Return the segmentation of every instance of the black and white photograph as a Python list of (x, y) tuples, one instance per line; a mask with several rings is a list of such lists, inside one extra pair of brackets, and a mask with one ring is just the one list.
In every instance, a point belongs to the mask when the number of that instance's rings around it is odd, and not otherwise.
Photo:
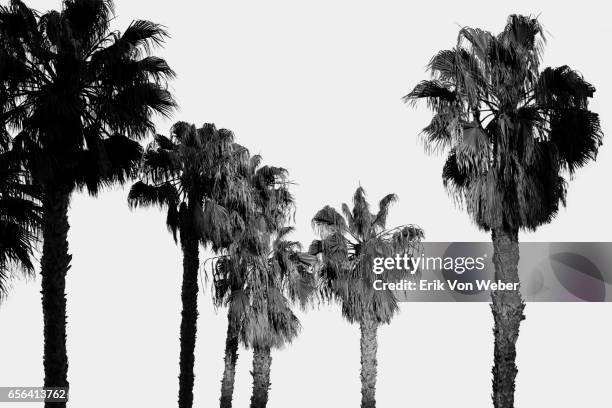
[(612, 329), (612, 212), (609, 205), (612, 158), (607, 135), (612, 106), (609, 6), (601, 1), (561, 2), (542, 0), (503, 2), (316, 1), (0, 0), (0, 408), (158, 407), (283, 408), (447, 408), (609, 407)]

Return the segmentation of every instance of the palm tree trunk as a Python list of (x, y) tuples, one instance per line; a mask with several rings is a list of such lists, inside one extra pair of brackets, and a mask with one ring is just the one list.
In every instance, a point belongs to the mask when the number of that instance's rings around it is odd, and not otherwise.
[(197, 307), (198, 283), (199, 255), (198, 239), (190, 230), (190, 228), (185, 228), (181, 230), (181, 240), (183, 255), (183, 277), (181, 297), (182, 301), (182, 317), (180, 329), (180, 354), (179, 395), (178, 404), (179, 408), (191, 408), (193, 404), (193, 399), (195, 348), (198, 312)]
[(221, 386), (220, 408), (232, 408), (232, 401), (237, 360), (238, 358), (238, 338), (231, 322), (230, 315), (228, 311), (228, 325), (225, 350), (224, 364), (224, 371)]
[[(44, 326), (44, 354), (43, 358), (45, 387), (69, 387), (67, 378), (68, 364), (66, 345), (66, 297), (65, 292), (66, 276), (70, 267), (71, 257), (68, 252), (68, 245), (67, 236), (69, 228), (68, 219), (68, 210), (70, 199), (70, 191), (49, 188), (45, 193), (43, 199), (43, 253), (41, 261), (42, 289), (42, 302)], [(45, 408), (62, 408), (66, 406), (66, 402), (45, 402)]]
[(375, 408), (376, 404), (375, 398), (375, 394), (377, 370), (377, 335), (378, 323), (372, 319), (364, 319), (360, 324), (361, 340), (360, 338), (361, 361), (361, 382), (362, 386), (361, 391), (362, 397), (361, 404), (361, 408)]
[(250, 408), (265, 408), (268, 400), (268, 393), (270, 386), (271, 354), (270, 347), (254, 347), (253, 360), (253, 369), (252, 373), (253, 379), (253, 391)]
[[(515, 361), (516, 357), (516, 344), (519, 334), (520, 322), (525, 318), (523, 311), (525, 306), (519, 291), (507, 290), (499, 290), (492, 293), (492, 303), (491, 307), (494, 320), (494, 366), (492, 370), (493, 378), (493, 402), (495, 408), (514, 408), (515, 379), (518, 371)], [(497, 229), (492, 232), (492, 237), (494, 249), (493, 261), (495, 268), (495, 279), (507, 283), (519, 283), (518, 268), (519, 256), (518, 231)]]

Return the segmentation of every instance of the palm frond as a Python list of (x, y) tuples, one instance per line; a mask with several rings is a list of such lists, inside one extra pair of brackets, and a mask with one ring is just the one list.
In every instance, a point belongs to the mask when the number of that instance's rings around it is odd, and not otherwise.
[(456, 95), (454, 91), (450, 89), (450, 86), (438, 80), (424, 80), (415, 86), (413, 90), (403, 97), (404, 102), (414, 105), (419, 99), (426, 99), (428, 103), (428, 106), (439, 106), (441, 102), (452, 102), (456, 100)]
[(592, 85), (585, 81), (581, 75), (569, 67), (565, 65), (560, 67), (554, 68), (549, 67), (545, 69), (540, 73), (535, 91), (535, 98), (538, 105), (541, 109), (568, 108), (575, 108), (586, 109), (588, 104), (588, 99), (593, 97), (595, 89)]
[(149, 185), (141, 181), (137, 181), (131, 188), (128, 197), (128, 203), (131, 208), (142, 207), (155, 206), (175, 208), (178, 203), (178, 193), (175, 187), (169, 183), (165, 183), (159, 186)]
[(585, 109), (577, 108), (564, 108), (556, 111), (552, 116), (550, 123), (550, 140), (554, 145), (558, 151), (560, 160), (566, 169), (572, 174), (579, 168), (585, 166), (588, 162), (596, 159), (599, 148), (603, 142), (603, 135), (598, 114)]
[(136, 48), (142, 47), (148, 55), (151, 53), (153, 47), (162, 45), (165, 40), (170, 36), (163, 26), (146, 20), (134, 20), (124, 32), (119, 41), (130, 45), (131, 47)]
[(329, 206), (325, 206), (324, 208), (318, 211), (315, 215), (312, 220), (312, 225), (318, 233), (323, 234), (332, 233), (336, 231), (343, 231), (347, 229), (346, 221), (344, 219), (333, 207)]
[(398, 196), (394, 194), (388, 194), (380, 200), (379, 205), (379, 210), (372, 224), (373, 226), (381, 229), (385, 229), (389, 208), (390, 206), (398, 201)]

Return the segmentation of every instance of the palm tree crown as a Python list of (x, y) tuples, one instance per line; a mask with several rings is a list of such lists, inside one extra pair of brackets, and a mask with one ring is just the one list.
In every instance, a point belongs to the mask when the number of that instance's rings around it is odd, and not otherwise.
[(537, 19), (512, 14), (503, 31), (497, 35), (475, 28), (461, 28), (455, 48), (438, 52), (431, 60), (428, 66), (433, 78), (420, 83), (404, 98), (411, 103), (424, 98), (434, 113), (432, 121), (422, 132), (428, 148), (450, 151), (442, 173), (445, 186), (464, 203), (467, 210), (479, 227), (488, 230), (497, 228), (520, 229), (533, 229), (555, 217), (559, 204), (565, 202), (566, 182), (561, 174), (565, 169), (571, 175), (578, 168), (595, 159), (602, 137), (598, 115), (588, 110), (588, 101), (596, 90), (580, 74), (566, 66), (539, 71), (544, 42), (543, 30)]
[[(386, 225), (389, 208), (397, 199), (396, 194), (389, 194), (380, 201), (377, 213), (372, 213), (363, 188), (359, 186), (353, 197), (353, 206), (352, 211), (347, 204), (342, 204), (342, 214), (338, 213), (332, 206), (326, 206), (315, 215), (312, 221), (313, 226), (321, 234), (321, 239), (313, 241), (309, 253), (321, 256), (320, 274), (323, 284), (323, 293), (333, 297), (340, 301), (344, 317), (351, 323), (359, 323), (366, 320), (372, 320), (380, 324), (389, 323), (398, 308), (394, 294), (388, 290), (374, 290), (373, 281), (380, 278), (372, 272), (373, 259), (377, 257), (385, 257), (412, 252), (425, 234), (419, 227), (412, 225), (404, 225), (388, 229)], [(397, 271), (386, 271), (382, 277), (386, 279), (393, 278)]]
[(23, 151), (25, 160), (35, 181), (42, 185), (71, 190), (75, 187), (86, 187), (90, 193), (96, 194), (100, 186), (115, 182), (124, 182), (142, 153), (136, 140), (153, 130), (152, 113), (169, 115), (176, 105), (166, 87), (166, 80), (173, 77), (174, 73), (163, 59), (148, 55), (152, 47), (162, 43), (168, 35), (161, 26), (147, 21), (135, 21), (122, 33), (109, 30), (114, 11), (112, 0), (64, 0), (61, 11), (50, 11), (41, 15), (18, 0), (11, 0), (9, 7), (0, 7), (0, 101), (3, 123), (20, 131), (15, 138), (15, 146)]
[(241, 176), (241, 168), (247, 165), (248, 150), (234, 142), (233, 133), (226, 129), (217, 129), (214, 124), (205, 124), (200, 128), (184, 122), (178, 122), (171, 128), (171, 136), (156, 135), (154, 141), (146, 149), (143, 155), (139, 181), (133, 185), (127, 200), (131, 206), (141, 206), (158, 205), (167, 209), (166, 224), (176, 240), (178, 232), (187, 228), (193, 231), (204, 245), (210, 244), (215, 251), (230, 244), (234, 232), (229, 227), (240, 229), (244, 223), (240, 217), (239, 210), (249, 206), (250, 198), (246, 181)]
[(248, 346), (279, 347), (292, 340), (298, 334), (299, 324), (290, 307), (290, 303), (297, 303), (302, 306), (306, 305), (314, 288), (314, 282), (308, 268), (314, 259), (303, 252), (300, 243), (286, 239), (294, 228), (286, 226), (294, 205), (293, 199), (287, 187), (287, 173), (285, 169), (271, 166), (260, 166), (261, 158), (254, 155), (250, 160), (248, 180), (253, 198), (251, 210), (244, 215), (245, 227), (225, 254), (217, 259), (214, 265), (215, 304), (230, 306), (230, 319), (240, 331), (243, 343)]

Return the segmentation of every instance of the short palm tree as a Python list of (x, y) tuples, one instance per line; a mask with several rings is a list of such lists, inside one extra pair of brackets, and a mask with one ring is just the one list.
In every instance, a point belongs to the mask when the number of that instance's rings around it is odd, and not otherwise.
[(314, 293), (314, 278), (310, 271), (314, 259), (302, 251), (301, 245), (297, 242), (288, 240), (287, 235), (294, 229), (290, 227), (280, 227), (279, 229), (264, 235), (264, 251), (255, 264), (248, 279), (251, 289), (251, 307), (247, 309), (242, 328), (243, 343), (253, 348), (253, 387), (250, 408), (266, 408), (270, 383), (270, 375), (272, 358), (271, 349), (283, 347), (297, 337), (301, 328), (300, 322), (293, 312), (292, 305), (297, 303), (304, 308)]
[(166, 224), (176, 240), (178, 233), (183, 254), (182, 306), (180, 336), (179, 408), (191, 407), (193, 402), (194, 366), (198, 310), (197, 305), (199, 261), (199, 245), (211, 245), (214, 251), (229, 243), (232, 235), (230, 224), (234, 210), (223, 206), (229, 203), (237, 203), (241, 198), (246, 184), (241, 182), (239, 173), (248, 152), (235, 142), (231, 131), (224, 129), (217, 130), (213, 124), (206, 124), (201, 128), (179, 121), (172, 128), (170, 138), (157, 134), (153, 143), (144, 152), (140, 174), (141, 180), (134, 184), (127, 200), (132, 207), (157, 205), (167, 209)]
[[(41, 262), (43, 312), (44, 316), (44, 385), (50, 387), (67, 387), (68, 360), (66, 350), (66, 306), (65, 283), (71, 260), (68, 250), (68, 209), (72, 192), (76, 189), (84, 189), (95, 196), (102, 186), (126, 182), (141, 157), (141, 147), (137, 141), (153, 130), (152, 116), (156, 113), (169, 116), (175, 104), (166, 87), (166, 80), (175, 75), (163, 59), (148, 55), (153, 46), (160, 45), (167, 36), (163, 28), (148, 21), (133, 21), (123, 33), (110, 30), (110, 23), (114, 16), (112, 0), (64, 0), (61, 10), (41, 14), (29, 8), (20, 0), (11, 0), (8, 6), (0, 8), (0, 102), (3, 123), (16, 131), (14, 148), (20, 155), (36, 186), (41, 189), (43, 213), (42, 231), (43, 251)], [(66, 403), (45, 403), (58, 408)]]
[(386, 271), (385, 274), (375, 275), (372, 270), (374, 257), (392, 257), (396, 255), (411, 254), (424, 236), (423, 230), (413, 225), (403, 225), (395, 228), (387, 229), (386, 222), (390, 205), (398, 199), (394, 194), (387, 195), (380, 201), (377, 213), (372, 213), (363, 188), (359, 186), (353, 197), (353, 210), (346, 204), (342, 204), (342, 214), (330, 206), (326, 206), (315, 215), (311, 222), (322, 238), (312, 242), (309, 252), (320, 257), (319, 278), (323, 285), (322, 292), (340, 303), (343, 316), (351, 323), (356, 323), (360, 325), (361, 338), (360, 342), (361, 354), (361, 408), (372, 408), (376, 406), (375, 393), (377, 370), (377, 329), (382, 324), (388, 324), (398, 311), (397, 299), (391, 290), (374, 290), (373, 285), (374, 280), (396, 278), (397, 271)]
[[(576, 170), (595, 158), (603, 137), (598, 116), (588, 109), (588, 102), (595, 90), (580, 74), (566, 66), (540, 70), (544, 39), (542, 27), (537, 19), (526, 16), (511, 15), (504, 30), (496, 35), (477, 28), (461, 28), (455, 48), (438, 52), (428, 64), (433, 79), (420, 82), (405, 98), (409, 102), (425, 99), (434, 112), (433, 120), (423, 131), (426, 147), (448, 151), (442, 175), (444, 184), (452, 195), (458, 198), (479, 228), (491, 232), (494, 249), (495, 278), (504, 282), (519, 283), (517, 266), (519, 258), (518, 230), (533, 230), (553, 219), (566, 196), (566, 172), (571, 176)], [(497, 291), (492, 294), (492, 311), (495, 323), (494, 332), (493, 402), (496, 408), (511, 408), (514, 404), (516, 342), (518, 338), (520, 322), (524, 319), (524, 304), (519, 291)]]
[(245, 346), (253, 348), (253, 392), (251, 400), (251, 408), (266, 407), (270, 385), (271, 349), (283, 346), (297, 336), (300, 327), (298, 319), (291, 310), (291, 304), (298, 304), (305, 308), (314, 292), (314, 280), (310, 270), (313, 258), (302, 252), (299, 243), (287, 239), (288, 234), (292, 232), (293, 228), (284, 226), (293, 206), (293, 200), (287, 188), (286, 171), (282, 168), (260, 165), (261, 157), (253, 156), (248, 169), (248, 178), (253, 197), (251, 210), (244, 216), (246, 226), (225, 254), (217, 259), (214, 266), (215, 304), (228, 306), (228, 328), (225, 355), (225, 367), (222, 383), (220, 406), (224, 408), (231, 407), (238, 345), (240, 339)]
[(231, 255), (227, 254), (217, 260), (213, 274), (214, 286), (214, 302), (216, 307), (228, 306), (227, 317), (228, 321), (226, 337), (224, 360), (224, 368), (221, 385), (220, 408), (231, 408), (233, 396), (236, 368), (238, 360), (239, 336), (246, 314), (247, 286), (245, 281), (247, 274), (246, 256), (237, 254)]
[(41, 211), (39, 197), (28, 176), (21, 167), (10, 149), (11, 141), (10, 137), (4, 130), (0, 136), (0, 302), (5, 297), (8, 291), (8, 285), (18, 270), (27, 276), (32, 276), (34, 272), (34, 266), (32, 262), (34, 246), (37, 242), (41, 221)]

